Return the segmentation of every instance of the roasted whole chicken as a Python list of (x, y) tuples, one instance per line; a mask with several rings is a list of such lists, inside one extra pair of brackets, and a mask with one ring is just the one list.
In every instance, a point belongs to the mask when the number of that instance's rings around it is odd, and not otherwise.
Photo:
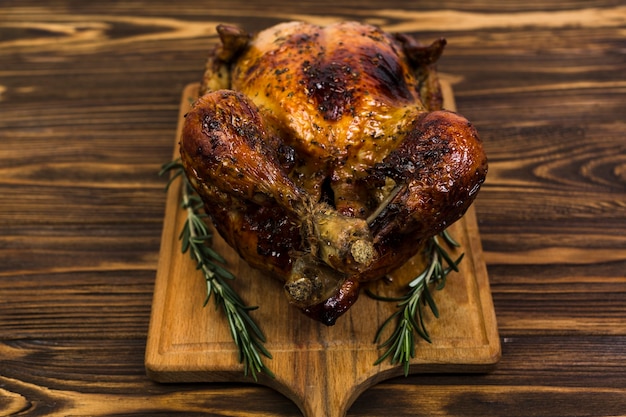
[(198, 97), (185, 119), (180, 147), (184, 168), (220, 235), (252, 266), (283, 280), (287, 300), (310, 316), (330, 326), (353, 305), (364, 282), (379, 279), (405, 263), (423, 247), (424, 242), (460, 218), (472, 203), (487, 173), (487, 161), (477, 131), (467, 119), (453, 112), (442, 110), (442, 97), (435, 65), (445, 45), (443, 38), (425, 46), (406, 34), (387, 34), (377, 27), (354, 22), (343, 22), (323, 27), (301, 22), (283, 23), (252, 35), (234, 26), (221, 25), (217, 28), (221, 41), (210, 54)]

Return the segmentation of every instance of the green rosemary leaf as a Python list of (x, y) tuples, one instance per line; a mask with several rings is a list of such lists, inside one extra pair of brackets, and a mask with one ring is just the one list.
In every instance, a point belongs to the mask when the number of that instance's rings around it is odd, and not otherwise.
[(219, 265), (220, 264), (211, 263), (211, 270), (222, 278), (230, 280), (234, 280), (236, 277), (229, 271)]
[(200, 236), (204, 236), (208, 234), (208, 230), (206, 225), (204, 221), (196, 216), (192, 216), (189, 220), (189, 225), (190, 231), (192, 227), (194, 231), (194, 237)]
[(431, 311), (436, 318), (439, 318), (439, 312), (435, 302), (427, 286), (423, 288), (423, 297), (426, 302), (428, 305)]
[(249, 340), (245, 340), (246, 343), (243, 343), (244, 348), (249, 356), (253, 358), (253, 360), (249, 362), (254, 366), (252, 367), (256, 370), (260, 370), (260, 368), (257, 364), (261, 362), (261, 358), (259, 355), (257, 350), (252, 348), (252, 345), (248, 342), (251, 342)]
[(265, 339), (261, 340), (260, 338), (258, 339), (253, 339), (253, 343), (256, 347), (263, 355), (264, 356), (270, 359), (274, 358), (264, 345)]
[(198, 199), (191, 199), (189, 202), (190, 206), (189, 207), (194, 210), (197, 211), (202, 209), (203, 205), (202, 201)]
[(162, 176), (173, 171), (174, 171), (174, 175), (178, 176), (182, 173), (182, 169), (178, 169), (183, 167), (180, 158), (177, 158), (167, 163), (163, 164), (159, 172), (158, 173), (159, 176)]
[(410, 362), (411, 361), (407, 360), (403, 362), (404, 374), (405, 378), (406, 377), (409, 375), (410, 369)]
[(391, 362), (395, 364), (396, 363), (400, 362), (400, 351), (403, 344), (403, 341), (406, 329), (405, 329), (401, 327), (400, 329), (399, 336), (398, 338), (392, 341), (391, 348), (393, 349), (393, 353), (391, 357)]
[(458, 272), (458, 268), (456, 263), (454, 262), (445, 249), (444, 249), (438, 244), (436, 244), (435, 247), (438, 253), (455, 272)]
[(427, 276), (429, 275), (430, 268), (426, 268), (423, 272), (412, 280), (408, 285), (410, 287), (414, 287), (421, 284), (424, 280), (427, 280)]
[(401, 307), (400, 308), (410, 304), (412, 302), (412, 298), (409, 296), (400, 301), (397, 305), (397, 307)]
[(374, 339), (374, 343), (378, 343), (380, 339), (385, 328), (392, 322), (394, 318), (398, 316), (401, 312), (400, 310), (396, 310), (391, 316), (387, 318), (379, 328), (376, 334)]
[[(254, 335), (259, 341), (264, 342), (266, 341), (265, 337), (262, 332), (258, 326), (251, 317), (247, 314), (241, 314), (241, 316), (246, 322), (246, 324)], [(244, 306), (245, 307), (241, 307), (242, 310), (250, 311), (250, 309), (249, 309)]]
[(388, 358), (392, 351), (391, 350), (387, 350), (372, 364), (375, 366), (379, 365), (380, 364), (386, 360)]
[(414, 351), (414, 345), (413, 334), (410, 330), (410, 328), (407, 328), (406, 336), (404, 339), (404, 343), (402, 347), (401, 356), (403, 363), (407, 364), (413, 356), (412, 354)]
[(204, 300), (203, 305), (203, 307), (206, 307), (211, 298), (211, 296), (212, 290), (210, 286), (212, 284), (208, 283), (207, 286), (207, 293)]
[[(463, 252), (454, 262), (454, 264), (457, 268), (455, 271), (457, 271), (458, 273), (458, 266), (464, 257), (465, 254)], [(447, 274), (450, 270), (448, 269), (446, 273), (447, 276)]]
[(422, 309), (418, 307), (417, 310), (417, 317), (419, 324), (417, 328), (416, 329), (421, 338), (425, 340), (426, 342), (431, 343), (433, 343), (431, 339), (424, 321), (424, 317)]
[(205, 250), (207, 257), (208, 257), (217, 262), (225, 264), (227, 262), (226, 261), (222, 256), (209, 246), (203, 246), (206, 248)]
[(443, 272), (440, 277), (437, 281), (436, 288), (435, 286), (436, 290), (440, 291), (445, 287), (447, 280), (448, 273), (452, 270), (448, 268), (448, 270)]
[(240, 305), (239, 308), (246, 311), (253, 311), (258, 309), (260, 307), (258, 306), (254, 306)]
[(190, 235), (188, 227), (185, 225), (183, 229), (179, 238), (181, 241), (181, 249), (182, 253), (186, 253), (189, 249), (190, 243), (191, 243), (190, 239)]
[(415, 331), (422, 339), (427, 340), (428, 340), (428, 335), (422, 330), (421, 326), (416, 319), (416, 315), (422, 313), (419, 313), (415, 314), (411, 314), (407, 316), (407, 321), (408, 319), (412, 327)]
[(381, 301), (395, 302), (399, 302), (404, 300), (404, 297), (387, 297), (383, 296), (373, 293), (370, 289), (366, 289), (365, 291), (368, 296), (374, 299)]
[[(382, 348), (395, 345), (394, 344), (398, 339), (402, 337), (402, 333), (403, 327), (402, 322), (403, 322), (402, 318), (399, 318), (398, 321), (399, 324), (388, 339), (386, 339), (383, 343), (379, 345), (379, 348)], [(400, 314), (397, 315), (400, 316)]]
[(211, 240), (213, 236), (212, 233), (207, 232), (206, 234), (203, 234), (195, 236), (195, 239), (199, 241), (200, 242), (205, 241), (209, 241)]
[(456, 248), (460, 247), (460, 244), (452, 237), (447, 229), (442, 232), (441, 233), (440, 235), (445, 241), (448, 245)]
[(179, 171), (176, 172), (171, 176), (165, 186), (165, 190), (168, 191), (171, 185), (182, 173)]

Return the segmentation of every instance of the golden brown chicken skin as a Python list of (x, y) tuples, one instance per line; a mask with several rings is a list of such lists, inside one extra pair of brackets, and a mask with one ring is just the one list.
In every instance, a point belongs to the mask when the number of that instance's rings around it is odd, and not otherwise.
[(425, 241), (460, 218), (473, 201), (487, 173), (487, 160), (475, 128), (463, 116), (441, 109), (441, 96), (435, 65), (446, 42), (440, 39), (425, 47), (407, 35), (385, 33), (379, 28), (354, 22), (344, 22), (323, 27), (300, 22), (288, 22), (252, 35), (232, 26), (218, 26), (221, 42), (209, 57), (200, 96), (186, 117), (181, 140), (181, 155), (185, 169), (220, 234), (251, 265), (283, 280), (288, 301), (324, 324), (331, 324), (357, 300), (361, 282), (382, 278), (415, 255)]

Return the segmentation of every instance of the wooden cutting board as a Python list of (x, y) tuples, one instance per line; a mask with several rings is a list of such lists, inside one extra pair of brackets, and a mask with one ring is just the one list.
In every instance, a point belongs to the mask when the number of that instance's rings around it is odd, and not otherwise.
[[(251, 315), (261, 327), (267, 339), (266, 346), (274, 358), (265, 360), (266, 365), (275, 375), (274, 379), (261, 374), (257, 383), (274, 388), (294, 401), (306, 417), (342, 417), (357, 397), (369, 387), (383, 380), (404, 374), (402, 368), (386, 362), (373, 366), (382, 352), (374, 342), (375, 335), (382, 322), (396, 310), (395, 303), (374, 300), (363, 293), (355, 305), (331, 327), (315, 322), (287, 303), (280, 283), (247, 266), (216, 233), (212, 246), (227, 259), (229, 269), (238, 277), (232, 285), (248, 304), (260, 306)], [(178, 238), (185, 216), (180, 207), (180, 181), (176, 180), (168, 191), (163, 231), (145, 359), (146, 370), (149, 377), (159, 382), (255, 382), (251, 377), (245, 377), (224, 316), (211, 302), (203, 308), (206, 291), (204, 279), (186, 253), (182, 255)], [(441, 316), (437, 319), (431, 316), (429, 310), (425, 316), (432, 343), (418, 340), (414, 358), (411, 362), (410, 373), (433, 372), (486, 372), (500, 359), (501, 351), (494, 310), (474, 209), (470, 208), (466, 215), (449, 229), (452, 235), (461, 245), (461, 251), (452, 252), (454, 259), (462, 252), (466, 253), (458, 272), (450, 274), (443, 290), (433, 292)], [(198, 84), (190, 84), (183, 91), (174, 155), (178, 157), (178, 139), (183, 118), (197, 94)], [(404, 282), (421, 272), (422, 266), (418, 260), (411, 260), (392, 275), (393, 283)], [(448, 83), (443, 82), (446, 109), (454, 109), (452, 91)], [(389, 293), (389, 285), (379, 281), (374, 286), (373, 291)]]

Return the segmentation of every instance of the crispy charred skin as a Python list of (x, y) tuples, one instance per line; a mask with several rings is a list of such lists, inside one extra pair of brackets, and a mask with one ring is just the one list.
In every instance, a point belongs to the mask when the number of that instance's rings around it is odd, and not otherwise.
[(279, 140), (266, 127), (255, 106), (242, 93), (226, 90), (220, 90), (200, 97), (186, 117), (181, 140), (181, 157), (190, 181), (205, 203), (207, 211), (213, 218), (216, 227), (228, 243), (238, 251), (252, 266), (274, 272), (284, 276), (291, 268), (290, 250), (302, 250), (298, 212), (302, 210), (304, 195), (288, 176), (285, 167), (290, 164), (281, 150)]
[(435, 65), (446, 43), (442, 38), (425, 47), (406, 35), (389, 35), (375, 27), (349, 22), (323, 27), (290, 21), (251, 36), (235, 27), (218, 26), (221, 41), (209, 58), (199, 97), (186, 118), (180, 145), (184, 168), (222, 236), (249, 264), (283, 279), (288, 300), (313, 318), (330, 325), (356, 301), (361, 282), (379, 278), (397, 268), (418, 251), (424, 241), (459, 219), (474, 199), (487, 174), (487, 161), (475, 129), (463, 116), (441, 109), (442, 100)]

